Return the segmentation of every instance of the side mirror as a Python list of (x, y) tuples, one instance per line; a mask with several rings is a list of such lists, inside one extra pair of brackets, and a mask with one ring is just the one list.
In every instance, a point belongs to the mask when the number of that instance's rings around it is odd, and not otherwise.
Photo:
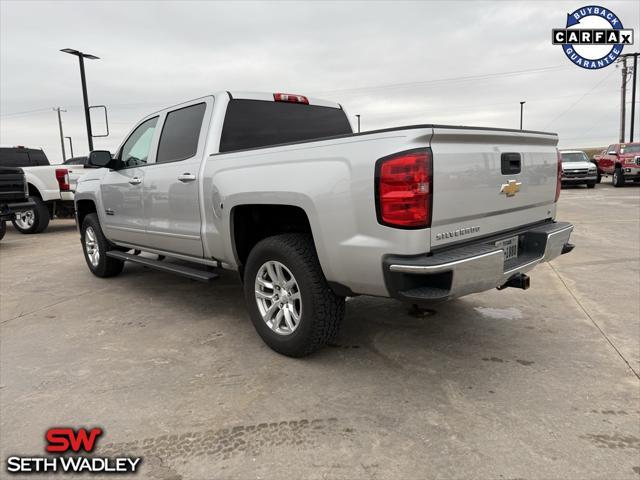
[(105, 150), (96, 150), (90, 152), (88, 160), (88, 164), (94, 167), (100, 168), (109, 167), (113, 168), (114, 163), (115, 163), (110, 152)]

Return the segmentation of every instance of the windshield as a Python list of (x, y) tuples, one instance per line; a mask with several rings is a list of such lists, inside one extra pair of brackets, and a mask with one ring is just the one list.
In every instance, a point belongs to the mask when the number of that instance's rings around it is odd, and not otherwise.
[(588, 161), (588, 159), (585, 153), (581, 152), (573, 152), (569, 153), (561, 153), (563, 162), (577, 162)]
[(621, 147), (621, 153), (624, 154), (636, 153), (640, 153), (640, 144), (630, 144), (632, 145), (627, 145), (623, 147)]

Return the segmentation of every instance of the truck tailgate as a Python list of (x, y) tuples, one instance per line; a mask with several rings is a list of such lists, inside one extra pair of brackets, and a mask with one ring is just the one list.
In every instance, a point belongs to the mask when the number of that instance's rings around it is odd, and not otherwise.
[(431, 144), (433, 156), (433, 203), (431, 237), (431, 247), (435, 248), (514, 229), (520, 226), (536, 223), (555, 216), (555, 196), (557, 181), (557, 136), (553, 134), (493, 129), (442, 127), (435, 126)]

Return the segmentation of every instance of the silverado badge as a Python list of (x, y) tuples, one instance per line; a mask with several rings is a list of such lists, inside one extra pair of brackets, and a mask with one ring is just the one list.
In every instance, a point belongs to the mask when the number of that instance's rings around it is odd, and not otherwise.
[(504, 193), (507, 197), (511, 197), (515, 196), (516, 193), (520, 191), (520, 187), (522, 183), (515, 180), (509, 180), (507, 184), (502, 184), (501, 187), (500, 193)]

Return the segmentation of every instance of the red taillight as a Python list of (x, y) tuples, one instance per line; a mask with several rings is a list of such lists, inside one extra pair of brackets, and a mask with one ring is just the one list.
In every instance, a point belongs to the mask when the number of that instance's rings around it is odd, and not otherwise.
[(431, 153), (426, 149), (417, 149), (400, 153), (380, 159), (376, 164), (376, 205), (378, 220), (383, 225), (402, 228), (425, 228), (430, 226), (431, 216), (432, 171)]
[(557, 202), (559, 198), (561, 190), (562, 172), (562, 158), (561, 154), (559, 150), (557, 150), (557, 180), (555, 198), (554, 202)]
[(308, 98), (304, 96), (300, 95), (283, 93), (274, 93), (273, 95), (275, 101), (282, 102), (298, 103), (305, 104), (309, 104)]
[(56, 178), (58, 182), (60, 191), (66, 191), (70, 190), (70, 187), (68, 171), (67, 169), (56, 169), (55, 172)]

